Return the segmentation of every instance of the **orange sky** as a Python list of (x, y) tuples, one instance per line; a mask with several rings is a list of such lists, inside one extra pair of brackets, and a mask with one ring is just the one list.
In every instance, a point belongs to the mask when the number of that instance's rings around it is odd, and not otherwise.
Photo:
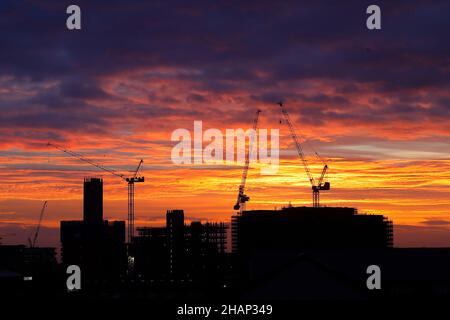
[[(65, 137), (56, 142), (101, 164), (126, 174), (134, 170), (140, 159), (144, 159), (143, 175), (147, 178), (145, 183), (136, 185), (136, 226), (163, 224), (166, 209), (183, 208), (188, 219), (215, 220), (229, 220), (236, 197), (241, 174), (241, 166), (232, 164), (217, 167), (205, 165), (174, 165), (171, 161), (171, 149), (177, 143), (170, 140), (172, 131), (183, 127), (193, 133), (194, 120), (203, 120), (203, 129), (216, 128), (225, 133), (225, 129), (250, 128), (256, 106), (262, 110), (259, 128), (280, 129), (280, 166), (277, 175), (265, 176), (260, 174), (260, 167), (250, 167), (246, 193), (251, 197), (247, 209), (280, 208), (290, 202), (294, 205), (311, 205), (311, 193), (309, 183), (286, 127), (276, 104), (263, 102), (255, 104), (246, 92), (227, 95), (196, 91), (205, 101), (191, 101), (192, 85), (176, 79), (151, 82), (133, 80), (133, 74), (119, 78), (103, 79), (102, 88), (117, 100), (102, 99), (92, 102), (99, 108), (109, 112), (121, 108), (124, 101), (128, 104), (122, 116), (107, 119), (108, 127), (81, 127), (74, 130), (63, 128), (50, 128), (55, 135)], [(345, 120), (330, 118), (327, 122), (309, 117), (303, 106), (345, 114), (342, 109), (326, 102), (312, 102), (306, 103), (297, 100), (286, 103), (309, 158), (316, 149), (325, 159), (329, 159), (331, 191), (322, 193), (322, 205), (356, 207), (361, 212), (387, 215), (398, 226), (416, 227), (412, 230), (399, 230), (396, 245), (428, 244), (421, 232), (440, 236), (431, 243), (434, 245), (450, 245), (450, 227), (450, 144), (445, 139), (450, 126), (443, 119), (427, 117), (418, 121), (401, 118), (388, 122), (349, 118)], [(60, 220), (81, 219), (82, 183), (84, 176), (98, 176), (104, 178), (105, 219), (126, 219), (126, 185), (120, 179), (47, 146), (43, 134), (48, 135), (49, 127), (35, 128), (32, 123), (28, 129), (36, 133), (12, 140), (5, 140), (1, 143), (0, 172), (0, 219), (4, 234), (15, 228), (30, 228), (35, 224), (42, 202), (49, 200), (44, 226), (56, 229)], [(344, 96), (352, 102), (345, 107), (351, 115), (365, 108), (380, 112), (373, 93), (368, 93)], [(318, 89), (330, 96), (337, 95), (336, 90), (328, 82), (303, 81), (302, 99), (314, 97)], [(321, 163), (310, 158), (313, 175), (318, 176), (321, 170)], [(20, 235), (4, 237), (8, 241), (24, 241), (24, 232), (14, 232)], [(164, 100), (170, 97), (176, 101), (164, 108)], [(433, 90), (417, 93), (418, 97), (428, 96)], [(9, 96), (21, 94), (9, 89)], [(387, 100), (396, 98), (380, 97)]]
[[(257, 209), (311, 204), (311, 189), (276, 103), (283, 99), (302, 139), (307, 156), (313, 155), (311, 146), (329, 161), (331, 190), (322, 194), (322, 205), (357, 207), (360, 212), (384, 214), (394, 221), (396, 246), (450, 246), (450, 69), (447, 3), (415, 1), (399, 2), (387, 1), (383, 6), (386, 21), (382, 30), (368, 30), (364, 24), (365, 4), (311, 1), (297, 2), (226, 3), (211, 1), (198, 6), (189, 2), (180, 3), (178, 8), (167, 8), (162, 4), (120, 2), (108, 7), (89, 3), (86, 27), (79, 32), (67, 33), (61, 21), (61, 3), (44, 2), (30, 6), (13, 2), (0, 11), (2, 29), (11, 31), (0, 33), (0, 122), (0, 234), (4, 243), (25, 243), (35, 223), (44, 199), (49, 201), (42, 232), (42, 243), (57, 245), (59, 220), (82, 218), (82, 179), (87, 176), (104, 177), (105, 218), (126, 220), (126, 184), (119, 179), (46, 146), (49, 140), (126, 174), (134, 170), (140, 159), (144, 159), (145, 183), (136, 185), (136, 225), (162, 225), (166, 209), (184, 209), (189, 219), (230, 220), (242, 173), (240, 166), (176, 166), (171, 161), (171, 133), (178, 128), (193, 130), (194, 120), (203, 121), (203, 129), (216, 128), (223, 132), (227, 129), (250, 128), (255, 109), (262, 109), (260, 128), (280, 130), (281, 158), (279, 172), (272, 176), (261, 176), (257, 167), (250, 168), (247, 185), (248, 209)], [(314, 176), (320, 175), (322, 164), (310, 158)]]
[[(395, 225), (403, 225), (419, 227), (445, 228), (445, 221), (449, 220), (450, 194), (450, 160), (398, 159), (364, 159), (348, 158), (329, 158), (331, 191), (322, 193), (322, 205), (358, 207), (359, 212), (383, 214), (393, 220)], [(57, 228), (60, 220), (82, 219), (82, 181), (84, 176), (98, 176), (104, 178), (105, 219), (126, 219), (126, 184), (116, 177), (51, 148), (44, 147), (38, 151), (32, 151), (33, 156), (19, 155), (0, 158), (0, 167), (7, 167), (11, 162), (15, 164), (16, 170), (1, 170), (0, 177), (3, 182), (0, 187), (0, 205), (1, 219), (4, 226), (13, 223), (31, 227), (35, 224), (43, 200), (48, 200), (49, 204), (43, 225), (50, 228)], [(184, 208), (188, 220), (222, 220), (229, 221), (240, 181), (241, 169), (240, 165), (232, 165), (213, 167), (206, 165), (173, 165), (170, 160), (170, 151), (175, 141), (155, 150), (150, 144), (139, 153), (145, 161), (142, 173), (147, 182), (136, 185), (136, 226), (164, 224), (165, 209)], [(308, 181), (285, 128), (279, 124), (282, 148), (279, 170), (276, 175), (260, 175), (260, 164), (252, 165), (248, 174), (247, 193), (251, 198), (247, 209), (280, 208), (290, 202), (294, 205), (311, 205), (311, 193)], [(114, 160), (109, 152), (101, 156), (89, 153), (89, 144), (82, 148), (84, 155), (108, 167), (132, 170), (139, 160), (134, 155), (128, 159), (129, 148), (118, 151)], [(310, 157), (311, 168), (315, 177), (321, 172), (321, 163)], [(412, 240), (397, 238), (401, 245), (408, 245)], [(116, 141), (108, 141), (100, 149), (106, 149)], [(440, 239), (440, 245), (446, 245), (446, 239)], [(98, 150), (99, 141), (94, 144)], [(325, 144), (332, 147), (332, 141)], [(170, 140), (170, 131), (166, 137)], [(309, 144), (305, 144), (306, 152)]]

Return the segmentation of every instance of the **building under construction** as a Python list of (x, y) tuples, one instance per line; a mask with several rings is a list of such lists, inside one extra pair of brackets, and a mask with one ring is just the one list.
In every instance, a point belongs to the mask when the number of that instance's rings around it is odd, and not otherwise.
[(222, 223), (211, 223), (191, 222), (189, 225), (185, 224), (183, 210), (168, 210), (166, 214), (166, 226), (158, 228), (152, 227), (142, 227), (137, 229), (139, 235), (133, 238), (133, 243), (135, 262), (135, 271), (138, 276), (147, 279), (195, 281), (194, 282), (217, 280), (221, 278), (218, 274), (224, 264), (226, 241), (226, 225)]
[(288, 250), (321, 249), (383, 248), (393, 247), (393, 222), (381, 215), (358, 214), (356, 208), (338, 207), (289, 207), (279, 210), (261, 210), (245, 211), (232, 217), (232, 247), (233, 253), (245, 254), (254, 251), (277, 250), (281, 251)]

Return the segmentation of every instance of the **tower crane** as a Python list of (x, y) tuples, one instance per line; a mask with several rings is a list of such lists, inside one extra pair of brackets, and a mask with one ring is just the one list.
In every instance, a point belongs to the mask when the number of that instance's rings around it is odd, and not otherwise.
[(137, 183), (144, 182), (145, 180), (143, 176), (138, 176), (139, 170), (141, 169), (143, 162), (142, 158), (132, 176), (126, 177), (125, 175), (96, 163), (90, 159), (86, 158), (83, 156), (77, 153), (64, 148), (58, 145), (48, 142), (47, 146), (51, 146), (67, 154), (80, 160), (96, 167), (115, 176), (120, 178), (128, 184), (128, 238), (127, 236), (128, 243), (131, 243), (132, 239), (134, 236), (134, 222), (135, 218), (134, 201), (134, 184)]
[[(245, 209), (245, 203), (251, 199), (244, 193), (245, 191), (245, 187), (250, 160), (250, 153), (253, 147), (252, 142), (254, 141), (250, 138), (248, 149), (246, 152), (245, 158), (245, 162), (242, 174), (241, 183), (239, 186), (239, 190), (236, 203), (234, 206), (234, 210), (239, 210), (240, 215)], [(258, 109), (256, 112), (255, 117), (253, 121), (253, 132), (255, 132), (256, 131), (259, 118), (259, 113), (260, 115), (261, 110)]]
[(40, 228), (43, 218), (44, 213), (47, 205), (47, 201), (45, 201), (41, 210), (38, 222), (32, 241), (31, 238), (28, 238), (28, 240), (30, 248), (34, 248), (36, 245), (40, 229)]
[[(316, 181), (310, 171), (307, 159), (305, 158), (303, 150), (296, 132), (288, 113), (281, 101), (277, 104), (279, 105), (284, 118), (289, 128), (291, 135), (296, 147), (298, 155), (301, 159), (303, 166), (311, 185), (312, 189), (313, 207), (320, 207), (320, 190), (330, 190), (330, 182), (324, 182), (324, 179), (328, 171), (328, 166), (324, 161), (324, 166), (320, 178)], [(316, 153), (317, 157), (319, 155)]]

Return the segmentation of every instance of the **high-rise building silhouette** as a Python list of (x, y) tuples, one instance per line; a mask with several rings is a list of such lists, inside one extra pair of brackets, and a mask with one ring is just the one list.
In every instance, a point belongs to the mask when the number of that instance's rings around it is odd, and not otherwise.
[(99, 178), (84, 178), (83, 197), (83, 219), (85, 223), (96, 224), (101, 224), (103, 221), (103, 180)]
[(102, 179), (96, 178), (84, 178), (83, 207), (83, 221), (61, 221), (60, 226), (60, 238), (62, 246), (62, 260), (63, 264), (68, 265), (74, 264), (80, 266), (84, 275), (83, 280), (87, 281), (88, 286), (99, 281), (118, 281), (121, 275), (125, 274), (127, 263), (125, 241), (125, 221), (111, 221), (103, 220), (103, 183)]

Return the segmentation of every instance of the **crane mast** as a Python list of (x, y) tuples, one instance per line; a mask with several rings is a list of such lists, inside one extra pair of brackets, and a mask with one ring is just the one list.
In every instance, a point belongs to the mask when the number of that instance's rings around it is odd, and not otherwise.
[(303, 166), (311, 185), (312, 189), (313, 207), (320, 207), (320, 190), (330, 190), (330, 182), (324, 182), (324, 178), (328, 170), (328, 165), (325, 163), (320, 177), (317, 184), (309, 168), (308, 162), (304, 154), (301, 144), (291, 120), (287, 111), (284, 107), (283, 103), (279, 101), (278, 105), (280, 106), (281, 111), (290, 131), (291, 136), (294, 142), (298, 154), (301, 159)]
[(96, 163), (92, 160), (85, 157), (77, 153), (52, 143), (48, 142), (47, 145), (55, 148), (67, 154), (80, 160), (96, 167), (99, 169), (109, 173), (120, 178), (125, 181), (128, 185), (128, 236), (127, 239), (130, 244), (134, 236), (134, 223), (135, 219), (134, 200), (135, 191), (134, 190), (134, 184), (140, 182), (145, 182), (145, 177), (137, 176), (139, 171), (143, 164), (143, 160), (141, 159), (136, 170), (135, 170), (133, 175), (129, 177), (125, 177), (125, 175)]
[(134, 175), (131, 177), (125, 178), (125, 179), (128, 184), (128, 242), (131, 243), (132, 239), (134, 236), (134, 229), (135, 231), (134, 224), (135, 220), (134, 201), (134, 194), (135, 196), (134, 187), (134, 183), (137, 182), (144, 182), (144, 177), (137, 177), (137, 175), (143, 163), (143, 160), (141, 159), (136, 170), (135, 171)]
[[(245, 194), (245, 186), (249, 167), (250, 161), (250, 153), (253, 147), (252, 141), (254, 139), (250, 138), (248, 149), (245, 156), (245, 162), (242, 174), (241, 180), (241, 184), (239, 185), (239, 189), (236, 203), (234, 206), (234, 210), (239, 210), (240, 215), (245, 209), (245, 203), (251, 199)], [(254, 133), (256, 132), (259, 116), (261, 110), (257, 109), (252, 128)]]

